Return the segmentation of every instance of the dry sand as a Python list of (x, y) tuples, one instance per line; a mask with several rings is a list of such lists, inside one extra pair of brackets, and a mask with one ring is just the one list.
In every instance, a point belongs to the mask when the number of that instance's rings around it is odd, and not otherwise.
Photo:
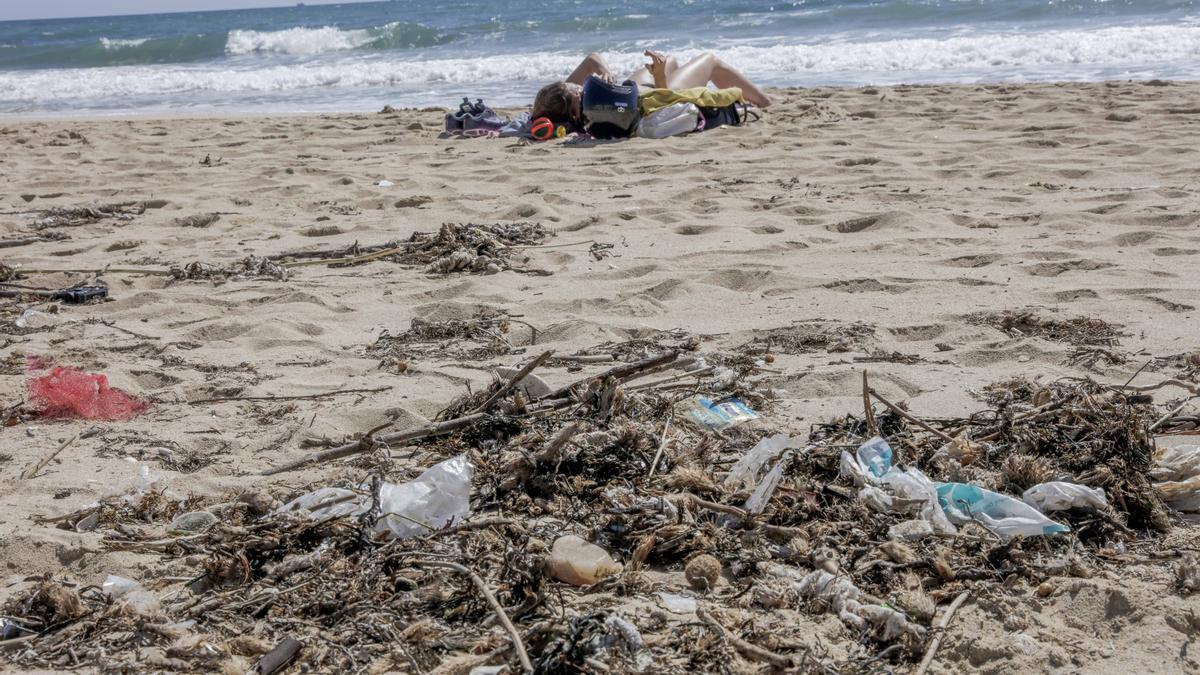
[[(142, 578), (156, 558), (104, 551), (99, 537), (35, 525), (31, 515), (64, 513), (137, 481), (138, 463), (148, 464), (175, 492), (209, 494), (264, 484), (255, 472), (300, 455), (305, 438), (344, 438), (388, 419), (424, 420), (466, 389), (490, 382), (489, 366), (518, 364), (543, 347), (567, 351), (677, 328), (704, 336), (701, 350), (732, 349), (765, 332), (812, 321), (870, 324), (875, 332), (849, 352), (778, 355), (770, 384), (781, 391), (771, 424), (800, 432), (816, 421), (862, 410), (860, 371), (869, 367), (877, 389), (923, 416), (948, 418), (983, 408), (971, 392), (1012, 376), (1084, 376), (1121, 383), (1148, 358), (1195, 351), (1200, 287), (1200, 83), (1101, 83), (785, 90), (761, 123), (688, 137), (591, 146), (506, 140), (439, 140), (441, 112), (152, 120), (0, 121), (0, 236), (28, 234), (32, 217), (13, 213), (76, 203), (160, 199), (168, 204), (130, 219), (62, 229), (66, 239), (0, 250), (4, 264), (32, 269), (163, 268), (199, 260), (219, 264), (297, 249), (380, 243), (451, 222), (539, 221), (556, 232), (550, 247), (526, 250), (530, 266), (553, 274), (431, 275), (381, 260), (352, 268), (298, 267), (287, 281), (178, 282), (159, 276), (101, 273), (113, 299), (105, 304), (61, 307), (59, 325), (44, 331), (17, 331), (12, 321), (28, 304), (2, 300), (0, 406), (23, 399), (28, 354), (108, 374), (115, 385), (154, 400), (153, 410), (130, 423), (29, 422), (1, 430), (0, 557), (10, 575), (53, 574), (96, 584), (109, 572)], [(1063, 579), (1045, 600), (1021, 585), (968, 603), (956, 617), (934, 669), (971, 672), (1197, 672), (1195, 602), (1173, 593), (1170, 560), (1109, 565), (1087, 579)], [(400, 376), (364, 352), (383, 331), (402, 332), (414, 318), (467, 318), (482, 308), (504, 309), (539, 329), (536, 347), (526, 326), (514, 324), (510, 337), (519, 350), (490, 362), (416, 361)], [(1065, 365), (1073, 346), (1014, 336), (967, 321), (968, 314), (1016, 309), (1060, 319), (1088, 317), (1123, 326), (1122, 364)], [(188, 401), (219, 396), (288, 396), (382, 387), (384, 392), (295, 401), (233, 401), (192, 405)], [(33, 480), (17, 478), (27, 463), (92, 425), (102, 431), (74, 443)], [(281, 494), (349, 471), (318, 467), (265, 480)], [(57, 287), (95, 278), (85, 273), (35, 274), (25, 283)], [(189, 474), (164, 469), (160, 447), (204, 465)], [(222, 217), (205, 228), (182, 227), (176, 219), (213, 211)], [(838, 621), (815, 623), (829, 643), (850, 639)], [(1195, 529), (1176, 528), (1178, 547), (1200, 547)], [(557, 385), (578, 376), (552, 367), (542, 375)], [(593, 242), (614, 245), (602, 260), (588, 252)]]

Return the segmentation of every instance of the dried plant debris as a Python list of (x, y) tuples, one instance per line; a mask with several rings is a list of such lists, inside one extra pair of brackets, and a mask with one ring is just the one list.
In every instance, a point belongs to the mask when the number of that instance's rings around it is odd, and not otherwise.
[(751, 341), (741, 346), (737, 351), (755, 354), (788, 354), (793, 355), (820, 352), (838, 353), (856, 351), (867, 351), (874, 345), (875, 327), (862, 322), (844, 323), (834, 321), (812, 320), (797, 323), (790, 327), (759, 331)]
[[(503, 380), (452, 403), (429, 427), (359, 437), (271, 471), (356, 456), (322, 485), (299, 486), (294, 478), (203, 501), (173, 495), (147, 479), (122, 495), (42, 523), (92, 534), (105, 549), (154, 559), (139, 585), (118, 580), (96, 589), (56, 578), (34, 578), (15, 591), (3, 612), (33, 636), (0, 656), (23, 668), (247, 672), (267, 650), (280, 651), (307, 672), (465, 672), (481, 667), (548, 673), (639, 672), (874, 672), (911, 670), (935, 638), (938, 604), (963, 593), (1029, 593), (1054, 576), (1083, 576), (1125, 562), (1113, 550), (1152, 550), (1172, 518), (1150, 479), (1152, 440), (1147, 429), (1164, 411), (1146, 398), (1087, 380), (1011, 381), (988, 388), (993, 406), (966, 417), (915, 424), (901, 408), (879, 408), (866, 421), (853, 415), (813, 426), (807, 438), (775, 437), (783, 445), (759, 444), (774, 433), (769, 417), (714, 432), (683, 422), (691, 397), (751, 399), (757, 384), (744, 374), (719, 367), (686, 370), (715, 357), (663, 347), (693, 345), (689, 335), (666, 333), (598, 347), (613, 363), (588, 363), (589, 373), (570, 385), (537, 395)], [(856, 448), (877, 431), (888, 439), (899, 465), (918, 467), (934, 481), (966, 481), (1011, 495), (1051, 479), (1104, 489), (1106, 505), (1054, 512), (1072, 530), (1059, 536), (1001, 539), (975, 522), (962, 523), (956, 536), (896, 537), (923, 507), (920, 499), (890, 511), (867, 502), (841, 471), (841, 451)], [(454, 492), (468, 510), (435, 526), (406, 516), (407, 535), (391, 536), (390, 490), (450, 458), (472, 468), (464, 481), (439, 483), (438, 497)], [(465, 321), (422, 322), (375, 345), (381, 354), (500, 348), (504, 315), (484, 313)], [(569, 534), (600, 550), (601, 558), (569, 558), (557, 543)], [(1179, 561), (1172, 586), (1180, 593), (1195, 592), (1195, 561)], [(661, 350), (633, 361), (657, 341)], [(673, 376), (690, 380), (682, 392)], [(291, 500), (309, 495), (307, 508)], [(529, 363), (549, 364), (544, 353)]]
[(228, 280), (271, 279), (281, 281), (288, 279), (288, 269), (268, 258), (250, 255), (241, 261), (228, 266), (223, 266), (199, 261), (195, 261), (179, 267), (172, 267), (170, 271), (173, 278), (177, 280)]
[(168, 203), (164, 200), (149, 200), (145, 201), (133, 201), (116, 203), (54, 207), (37, 212), (38, 216), (31, 225), (34, 231), (58, 227), (77, 226), (107, 220), (132, 220), (135, 216), (143, 214), (147, 209), (161, 208)]
[(512, 319), (505, 314), (490, 310), (482, 310), (473, 318), (438, 321), (414, 318), (409, 329), (396, 335), (386, 331), (368, 349), (368, 354), (394, 362), (398, 360), (423, 359), (435, 358), (440, 360), (451, 359), (470, 361), (489, 359), (513, 350)]
[(538, 275), (549, 275), (547, 271), (522, 266), (529, 260), (518, 254), (520, 247), (537, 246), (552, 234), (539, 223), (518, 222), (514, 223), (470, 224), (445, 223), (436, 233), (415, 232), (406, 240), (365, 247), (354, 245), (345, 249), (314, 251), (299, 251), (277, 256), (277, 259), (328, 259), (332, 265), (354, 265), (371, 260), (382, 259), (402, 264), (423, 266), (428, 273), (435, 274), (467, 273), (492, 274), (507, 270)]
[(1013, 337), (1036, 337), (1050, 341), (1070, 344), (1078, 346), (1105, 346), (1110, 347), (1119, 345), (1119, 338), (1124, 335), (1120, 330), (1123, 326), (1108, 323), (1098, 318), (1079, 317), (1063, 320), (1040, 317), (1033, 311), (1005, 311), (997, 313), (977, 313), (965, 317), (969, 323), (993, 327)]

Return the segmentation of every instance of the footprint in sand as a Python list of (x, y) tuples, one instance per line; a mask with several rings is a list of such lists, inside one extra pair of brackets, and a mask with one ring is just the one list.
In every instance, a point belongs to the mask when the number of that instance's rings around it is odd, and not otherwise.
[(880, 220), (880, 216), (875, 215), (856, 218), (843, 221), (827, 226), (828, 230), (844, 234), (861, 232), (870, 229)]
[(766, 235), (779, 234), (784, 232), (784, 229), (773, 225), (764, 225), (747, 228), (752, 232), (761, 235)]
[(717, 229), (716, 226), (702, 225), (684, 225), (674, 229), (675, 233), (688, 236), (705, 234), (714, 230)]

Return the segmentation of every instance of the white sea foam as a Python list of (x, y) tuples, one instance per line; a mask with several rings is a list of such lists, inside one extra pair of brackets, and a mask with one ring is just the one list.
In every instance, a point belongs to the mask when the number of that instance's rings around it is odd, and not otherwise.
[(146, 43), (149, 40), (145, 38), (139, 39), (111, 39), (101, 36), (100, 41), (104, 49), (111, 51), (127, 48), (137, 47)]
[(373, 38), (372, 34), (365, 29), (345, 30), (328, 26), (319, 28), (304, 28), (300, 27), (277, 31), (234, 30), (229, 33), (226, 44), (226, 53), (233, 55), (240, 55), (266, 52), (293, 55), (311, 55), (334, 51), (352, 50), (369, 43)]
[[(735, 65), (771, 84), (976, 81), (992, 79), (1096, 79), (1134, 73), (1148, 77), (1200, 78), (1200, 25), (1171, 25), (946, 37), (942, 39), (880, 39), (864, 42), (834, 41), (820, 44), (724, 45), (720, 53)], [(578, 62), (578, 53), (524, 53), (460, 59), (401, 56), (390, 52), (329, 54), (298, 63), (213, 63), (0, 72), (0, 110), (26, 110), (41, 106), (64, 107), (89, 99), (103, 101), (131, 100), (185, 101), (205, 92), (229, 104), (258, 93), (302, 90), (309, 101), (327, 89), (329, 96), (346, 96), (354, 88), (388, 88), (427, 95), (422, 104), (437, 103), (447, 90), (509, 90), (524, 97), (535, 84), (566, 75)], [(231, 34), (229, 51), (272, 50), (289, 54), (302, 54), (337, 48), (350, 49), (371, 36), (334, 29), (295, 29), (270, 33), (241, 32), (236, 41)], [(629, 72), (645, 60), (639, 53), (604, 54), (617, 72)], [(699, 53), (693, 50), (676, 53), (683, 59)]]

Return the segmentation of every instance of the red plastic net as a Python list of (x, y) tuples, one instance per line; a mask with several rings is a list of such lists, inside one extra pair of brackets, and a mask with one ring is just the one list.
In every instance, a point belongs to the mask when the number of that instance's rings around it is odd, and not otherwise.
[(110, 387), (105, 374), (90, 374), (70, 367), (55, 367), (48, 374), (31, 379), (28, 384), (32, 405), (45, 417), (116, 421), (122, 421), (131, 419), (149, 407), (149, 403), (116, 388)]

